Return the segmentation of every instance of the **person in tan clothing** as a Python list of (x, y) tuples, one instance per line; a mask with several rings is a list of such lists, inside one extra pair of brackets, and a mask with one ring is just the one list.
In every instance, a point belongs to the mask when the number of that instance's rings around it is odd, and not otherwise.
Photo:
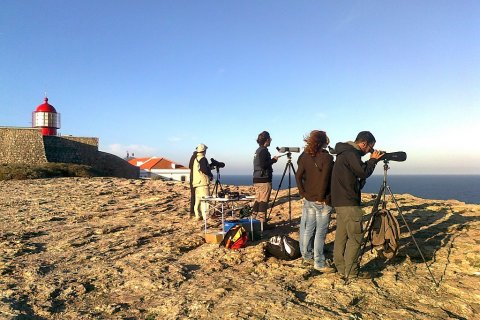
[(204, 201), (202, 204), (201, 198), (210, 195), (209, 188), (210, 181), (214, 178), (209, 165), (208, 161), (205, 156), (207, 148), (207, 146), (203, 144), (197, 145), (196, 151), (197, 153), (196, 158), (193, 162), (192, 175), (192, 186), (195, 190), (195, 203), (194, 205), (195, 219), (199, 220), (203, 218), (205, 220), (208, 209), (208, 205)]

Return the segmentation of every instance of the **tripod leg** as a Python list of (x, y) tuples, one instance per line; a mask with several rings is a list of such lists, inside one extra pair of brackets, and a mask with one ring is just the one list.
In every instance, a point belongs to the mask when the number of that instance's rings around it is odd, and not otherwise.
[(221, 183), (220, 180), (217, 180), (217, 187), (219, 187), (221, 192), (225, 191), (223, 189), (223, 187)]
[(374, 211), (376, 212), (372, 212), (372, 216), (368, 222), (366, 228), (364, 232), (363, 240), (361, 248), (360, 253), (357, 259), (359, 265), (360, 265), (363, 255), (365, 252), (367, 244), (369, 240), (369, 236), (373, 227), (375, 220), (377, 217), (378, 211)]
[(218, 166), (216, 169), (216, 177), (214, 186), (212, 194), (216, 196), (214, 197), (218, 197), (218, 187), (220, 187), (220, 191), (223, 192), (223, 190), (222, 186), (220, 182), (220, 172)]
[(279, 184), (273, 201), (269, 212), (266, 218), (267, 221), (270, 217), (278, 195), (280, 187), (281, 187), (288, 166), (286, 165), (282, 175), (282, 177)]
[(290, 170), (292, 165), (290, 162), (288, 168), (288, 193), (289, 211), (289, 221), (290, 225), (292, 221), (291, 218), (291, 170)]
[[(372, 209), (371, 215), (372, 215), (366, 227), (364, 237), (364, 241), (363, 241), (361, 250), (358, 257), (358, 264), (360, 265), (368, 240), (368, 235), (370, 234), (373, 227), (373, 224), (379, 211), (378, 208), (380, 204), (381, 199), (385, 200), (385, 187), (382, 183), (382, 185), (375, 199)], [(386, 205), (384, 201), (382, 207)]]
[(401, 211), (399, 206), (389, 186), (386, 187), (395, 204), (397, 210), (403, 221), (409, 232), (409, 234), (413, 241), (422, 259), (426, 266), (433, 281), (438, 288), (439, 284), (435, 279), (433, 274), (428, 264), (427, 263), (425, 258), (408, 224), (402, 212)]
[(213, 186), (212, 193), (210, 194), (215, 195), (216, 198), (217, 196), (217, 185), (215, 182), (214, 188)]
[(384, 187), (383, 183), (374, 201), (373, 207), (372, 208), (372, 212), (377, 211), (380, 204), (380, 201), (385, 198), (384, 197), (385, 185)]
[(290, 161), (289, 164), (289, 177), (288, 192), (289, 210), (289, 223), (291, 224), (292, 221), (291, 216), (291, 173), (290, 169), (291, 170), (294, 172), (294, 176), (296, 175), (294, 167), (292, 163)]
[(215, 190), (215, 197), (219, 196), (218, 195), (218, 190), (220, 187), (220, 191), (223, 192), (223, 189), (221, 184), (219, 180), (217, 179), (215, 183), (214, 192)]

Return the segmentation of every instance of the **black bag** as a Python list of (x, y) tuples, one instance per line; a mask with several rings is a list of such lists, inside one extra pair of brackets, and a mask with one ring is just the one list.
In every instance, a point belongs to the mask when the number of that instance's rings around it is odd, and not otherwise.
[(267, 243), (266, 250), (269, 254), (276, 258), (284, 260), (293, 260), (299, 258), (301, 255), (299, 246), (299, 242), (287, 236), (284, 235), (280, 236), (275, 236), (271, 237)]

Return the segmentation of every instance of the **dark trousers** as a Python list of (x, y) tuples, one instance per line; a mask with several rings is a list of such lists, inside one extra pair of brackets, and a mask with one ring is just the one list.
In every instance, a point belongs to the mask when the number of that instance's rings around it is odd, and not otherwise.
[(195, 201), (195, 189), (191, 184), (190, 186), (190, 215), (193, 216), (195, 215), (194, 209)]
[(357, 272), (359, 267), (357, 259), (362, 241), (363, 237), (362, 223), (363, 211), (359, 206), (353, 206), (349, 207), (334, 207), (337, 214), (337, 225), (334, 246), (334, 262), (338, 272), (344, 275), (355, 275)]

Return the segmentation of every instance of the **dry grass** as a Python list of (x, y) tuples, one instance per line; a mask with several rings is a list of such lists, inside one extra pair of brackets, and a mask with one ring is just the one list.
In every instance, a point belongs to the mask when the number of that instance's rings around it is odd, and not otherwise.
[(48, 163), (39, 165), (19, 164), (4, 164), (0, 165), (0, 180), (14, 180), (37, 179), (45, 178), (68, 177), (87, 177), (104, 176), (107, 174), (103, 174), (97, 170), (89, 166), (84, 165), (61, 163)]

